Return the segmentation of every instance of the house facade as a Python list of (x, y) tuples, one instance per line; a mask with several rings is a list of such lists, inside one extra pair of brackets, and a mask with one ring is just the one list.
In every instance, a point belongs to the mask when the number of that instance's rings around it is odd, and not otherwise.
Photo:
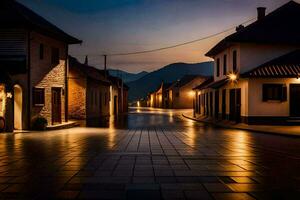
[(180, 80), (174, 82), (167, 90), (168, 104), (167, 102), (168, 108), (179, 109), (189, 109), (193, 108), (194, 100), (194, 93), (193, 88), (194, 88), (205, 81), (208, 78), (200, 75), (186, 75), (179, 79)]
[(109, 79), (111, 83), (110, 90), (110, 115), (113, 116), (117, 116), (128, 112), (128, 93), (129, 87), (125, 84), (123, 83), (122, 79), (113, 76), (109, 76), (108, 79)]
[(37, 117), (42, 117), (48, 120), (48, 125), (58, 124), (67, 121), (67, 93), (68, 89), (67, 84), (67, 65), (68, 45), (81, 43), (81, 41), (67, 34), (18, 2), (5, 0), (0, 2), (0, 69), (1, 73), (0, 78), (0, 117), (4, 118), (5, 122), (5, 131), (9, 131), (26, 129), (30, 129), (33, 120)]
[(300, 5), (292, 1), (265, 16), (265, 8), (258, 8), (258, 19), (253, 23), (245, 27), (242, 26), (238, 27), (236, 32), (225, 38), (209, 51), (206, 55), (215, 60), (213, 81), (202, 84), (195, 88), (196, 96), (195, 112), (197, 116), (205, 116), (217, 120), (229, 120), (237, 123), (241, 122), (249, 124), (287, 124), (296, 120), (300, 115), (299, 103), (300, 99), (299, 81), (300, 67), (300, 56), (299, 52), (300, 44), (300, 27), (295, 25), (300, 18)]
[(91, 120), (96, 119), (107, 118), (110, 114), (109, 106), (110, 90), (111, 83), (105, 76), (104, 71), (95, 68), (86, 64), (82, 64), (75, 58), (69, 56), (69, 67), (68, 82), (69, 86), (68, 99), (68, 103), (69, 117), (73, 119), (86, 119)]
[(150, 94), (149, 95), (148, 101), (150, 102), (147, 104), (151, 106), (149, 107), (158, 108), (169, 108), (168, 99), (168, 93), (167, 89), (173, 84), (169, 83), (166, 83), (162, 82), (158, 89), (154, 92)]

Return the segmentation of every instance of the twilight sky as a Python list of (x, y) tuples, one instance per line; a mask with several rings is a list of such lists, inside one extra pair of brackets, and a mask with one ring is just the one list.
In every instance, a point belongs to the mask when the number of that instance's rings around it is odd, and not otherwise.
[[(89, 55), (89, 63), (100, 68), (103, 68), (103, 60), (100, 55), (105, 54), (131, 52), (153, 49), (193, 40), (222, 31), (226, 29), (256, 17), (256, 7), (261, 6), (267, 7), (267, 13), (289, 1), (287, 0), (178, 0), (18, 0), (66, 32), (84, 41), (82, 45), (72, 45), (70, 48), (70, 54), (76, 56), (80, 61), (84, 60), (85, 55)], [(109, 68), (115, 68), (125, 70), (131, 72), (148, 71), (152, 71), (165, 65), (176, 62), (185, 62), (192, 63), (206, 61), (210, 59), (203, 55), (215, 44), (227, 34), (223, 34), (216, 37), (192, 44), (168, 50), (139, 55), (108, 57), (108, 64)]]

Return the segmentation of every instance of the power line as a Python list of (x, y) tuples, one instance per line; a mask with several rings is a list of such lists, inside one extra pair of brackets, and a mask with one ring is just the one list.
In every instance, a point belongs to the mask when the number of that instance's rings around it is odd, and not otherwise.
[[(109, 57), (116, 56), (124, 56), (133, 55), (150, 53), (154, 52), (163, 51), (161, 50), (166, 50), (179, 47), (205, 40), (219, 35), (223, 34), (232, 30), (236, 28), (238, 26), (236, 25), (217, 33), (213, 34), (197, 39), (190, 41), (169, 46), (163, 47), (158, 48), (149, 50), (142, 51), (128, 52), (124, 53), (106, 54), (104, 55)], [(256, 19), (257, 18), (252, 18), (240, 24), (241, 25), (247, 24)], [(98, 55), (95, 56), (99, 56), (99, 53)], [(101, 56), (103, 56), (102, 54)]]

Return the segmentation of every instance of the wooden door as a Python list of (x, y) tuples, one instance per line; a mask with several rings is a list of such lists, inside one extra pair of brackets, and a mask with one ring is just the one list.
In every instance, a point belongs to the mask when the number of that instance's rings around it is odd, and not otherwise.
[(300, 84), (291, 84), (290, 87), (290, 116), (293, 117), (300, 117)]
[(241, 120), (241, 89), (231, 89), (230, 92), (230, 114), (229, 119), (232, 121), (236, 121), (234, 122), (239, 123)]
[(61, 88), (52, 88), (52, 124), (62, 123), (61, 122)]
[(236, 89), (236, 106), (235, 121), (238, 123), (242, 122), (241, 121), (241, 89)]
[(235, 119), (236, 106), (234, 105), (236, 105), (235, 90), (236, 89), (231, 89), (230, 92), (230, 107), (229, 120), (234, 121)]
[(225, 88), (222, 92), (222, 119), (225, 120), (226, 118), (226, 90)]
[(218, 119), (219, 117), (219, 91), (217, 91), (219, 90), (215, 91), (215, 118)]
[(117, 108), (118, 110), (117, 106), (118, 102), (117, 104), (118, 100), (117, 96), (114, 96), (114, 108), (113, 106), (114, 109), (114, 113), (113, 111), (114, 115), (115, 115), (119, 114), (117, 112)]

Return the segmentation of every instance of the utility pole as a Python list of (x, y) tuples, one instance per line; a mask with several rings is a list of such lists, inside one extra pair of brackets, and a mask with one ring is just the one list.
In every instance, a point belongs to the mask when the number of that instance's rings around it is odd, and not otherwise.
[(104, 57), (104, 70), (105, 78), (107, 78), (107, 55), (103, 55)]

